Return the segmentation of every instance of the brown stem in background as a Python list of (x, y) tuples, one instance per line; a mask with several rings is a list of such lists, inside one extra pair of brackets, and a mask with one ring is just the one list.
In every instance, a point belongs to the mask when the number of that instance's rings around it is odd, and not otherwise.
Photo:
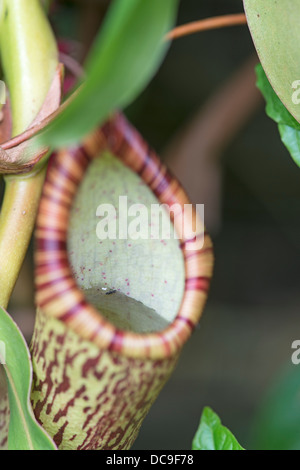
[(81, 19), (80, 24), (80, 32), (81, 42), (83, 46), (83, 54), (82, 61), (84, 61), (88, 55), (92, 45), (101, 25), (106, 13), (110, 3), (110, 0), (75, 0), (79, 3), (81, 11), (80, 16)]
[(234, 14), (232, 15), (228, 15), (215, 17), (193, 22), (175, 28), (167, 34), (166, 39), (171, 40), (192, 34), (204, 31), (232, 26), (241, 25), (247, 24), (247, 20), (245, 14)]
[(211, 233), (215, 232), (219, 229), (221, 216), (221, 199), (222, 175), (220, 157), (225, 148), (236, 135), (263, 102), (260, 94), (255, 85), (256, 80), (254, 67), (258, 60), (256, 56), (249, 58), (246, 62), (222, 88), (207, 102), (187, 125), (177, 133), (170, 143), (164, 154), (164, 158), (172, 172), (178, 177), (183, 185), (188, 188), (189, 197), (194, 204), (205, 204), (205, 219), (206, 225)]

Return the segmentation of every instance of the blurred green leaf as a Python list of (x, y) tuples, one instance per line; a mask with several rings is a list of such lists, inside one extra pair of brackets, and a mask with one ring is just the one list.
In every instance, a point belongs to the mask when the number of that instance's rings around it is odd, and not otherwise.
[(300, 130), (300, 124), (296, 120), (286, 108), (280, 99), (279, 99), (271, 85), (265, 73), (261, 64), (258, 64), (256, 68), (257, 80), (257, 85), (264, 97), (266, 101), (266, 112), (269, 117), (279, 124), (283, 124)]
[(193, 441), (192, 450), (244, 450), (237, 441), (233, 435), (227, 428), (223, 426), (219, 417), (210, 408), (206, 407), (203, 412), (199, 428), (197, 432)]
[(260, 61), (273, 88), (284, 105), (296, 120), (300, 123), (300, 105), (293, 101), (293, 86), (294, 82), (300, 80), (300, 51), (299, 47), (300, 37), (300, 31), (299, 27), (300, 17), (300, 0), (283, 0), (277, 1), (255, 0), (244, 0), (244, 5), (248, 23)]
[(300, 131), (292, 127), (282, 124), (279, 125), (279, 130), (282, 142), (284, 143), (289, 152), (296, 164), (300, 167)]
[(0, 339), (1, 343), (0, 356), (0, 362), (4, 364), (8, 388), (10, 415), (8, 442), (8, 450), (55, 450), (56, 446), (35, 419), (30, 402), (30, 396), (32, 381), (32, 368), (29, 350), (21, 333), (9, 315), (0, 307)]
[(300, 450), (300, 369), (296, 366), (290, 366), (284, 371), (271, 388), (266, 396), (255, 420), (252, 435), (252, 440), (251, 447), (258, 450)]
[(114, 0), (103, 25), (93, 47), (86, 65), (87, 78), (77, 96), (70, 105), (40, 137), (42, 143), (56, 148), (77, 143), (90, 131), (105, 120), (111, 112), (129, 105), (146, 86), (160, 65), (169, 45), (164, 39), (166, 33), (172, 26), (175, 20), (179, 0)]
[(277, 123), (279, 127), (280, 136), (282, 141), (288, 150), (293, 159), (298, 166), (300, 166), (300, 125), (285, 107), (274, 91), (268, 80), (268, 79), (261, 65), (258, 65), (256, 69), (257, 77), (257, 86), (261, 91), (267, 103), (266, 108), (267, 115)]

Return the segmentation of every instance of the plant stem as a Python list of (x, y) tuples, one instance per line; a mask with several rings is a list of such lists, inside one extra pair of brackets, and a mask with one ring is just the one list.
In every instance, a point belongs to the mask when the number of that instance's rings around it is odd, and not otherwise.
[(4, 79), (9, 89), (11, 104), (13, 129), (12, 133), (14, 137), (23, 132), (29, 127), (40, 111), (51, 85), (58, 63), (58, 54), (56, 42), (54, 35), (40, 0), (1, 0), (5, 13), (0, 14), (0, 37), (1, 57)]
[[(1, 59), (4, 77), (10, 93), (13, 128), (12, 132), (13, 138), (26, 131), (40, 111), (49, 91), (58, 63), (58, 54), (56, 40), (40, 0), (0, 0), (0, 37)], [(29, 175), (9, 176), (5, 177), (6, 187), (0, 218), (0, 306), (6, 309), (29, 245), (33, 230), (45, 175), (46, 169), (37, 169)]]
[(16, 282), (28, 248), (31, 239), (45, 176), (46, 168), (31, 176), (18, 177), (12, 176), (6, 177), (6, 187), (0, 219), (0, 306), (6, 309), (12, 292)]
[(245, 14), (234, 14), (232, 15), (228, 15), (215, 17), (193, 22), (180, 26), (175, 28), (167, 34), (166, 39), (171, 40), (185, 36), (195, 33), (214, 29), (246, 24), (247, 22)]

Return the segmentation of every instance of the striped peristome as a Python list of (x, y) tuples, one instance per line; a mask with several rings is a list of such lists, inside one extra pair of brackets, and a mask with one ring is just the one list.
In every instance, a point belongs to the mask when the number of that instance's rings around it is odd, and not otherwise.
[[(75, 281), (70, 264), (67, 249), (67, 237), (72, 203), (88, 167), (92, 160), (108, 150), (143, 180), (152, 191), (160, 203), (170, 205), (179, 204), (183, 207), (190, 202), (180, 185), (122, 114), (117, 114), (87, 138), (82, 146), (58, 152), (50, 162), (37, 222), (35, 262), (36, 268), (36, 298), (38, 309), (34, 334), (31, 346), (34, 370), (34, 384), (32, 394), (32, 402), (37, 419), (54, 439), (60, 449), (107, 449), (114, 450), (129, 449), (134, 442), (144, 418), (174, 369), (180, 352), (199, 320), (205, 304), (213, 268), (212, 242), (206, 232), (203, 246), (190, 249), (191, 238), (183, 238), (180, 243), (185, 267), (185, 287), (182, 302), (176, 318), (165, 330), (147, 334), (141, 334), (119, 330), (102, 316), (87, 300)], [(173, 222), (176, 230), (176, 213)]]

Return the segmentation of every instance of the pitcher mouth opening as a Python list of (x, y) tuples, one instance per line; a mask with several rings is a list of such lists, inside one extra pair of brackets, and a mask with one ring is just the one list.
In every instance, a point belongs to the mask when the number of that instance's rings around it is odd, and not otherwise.
[[(151, 333), (137, 333), (117, 327), (107, 320), (91, 303), (74, 278), (67, 248), (68, 230), (72, 205), (79, 187), (90, 164), (100, 152), (109, 151), (143, 180), (160, 203), (170, 206), (177, 204), (181, 205), (190, 204), (186, 194), (176, 179), (172, 177), (155, 153), (150, 150), (139, 134), (127, 121), (123, 115), (117, 114), (95, 133), (87, 138), (83, 146), (59, 152), (50, 162), (37, 222), (35, 263), (36, 267), (36, 305), (47, 315), (58, 319), (63, 322), (83, 339), (92, 342), (102, 349), (106, 349), (133, 358), (159, 360), (173, 356), (182, 348), (200, 319), (206, 301), (213, 269), (213, 251), (210, 237), (204, 232), (203, 245), (190, 249), (195, 240), (185, 236), (189, 231), (184, 232), (180, 245), (184, 262), (185, 280), (184, 291), (179, 310), (174, 320), (159, 331)], [(172, 221), (176, 230), (176, 217)]]

